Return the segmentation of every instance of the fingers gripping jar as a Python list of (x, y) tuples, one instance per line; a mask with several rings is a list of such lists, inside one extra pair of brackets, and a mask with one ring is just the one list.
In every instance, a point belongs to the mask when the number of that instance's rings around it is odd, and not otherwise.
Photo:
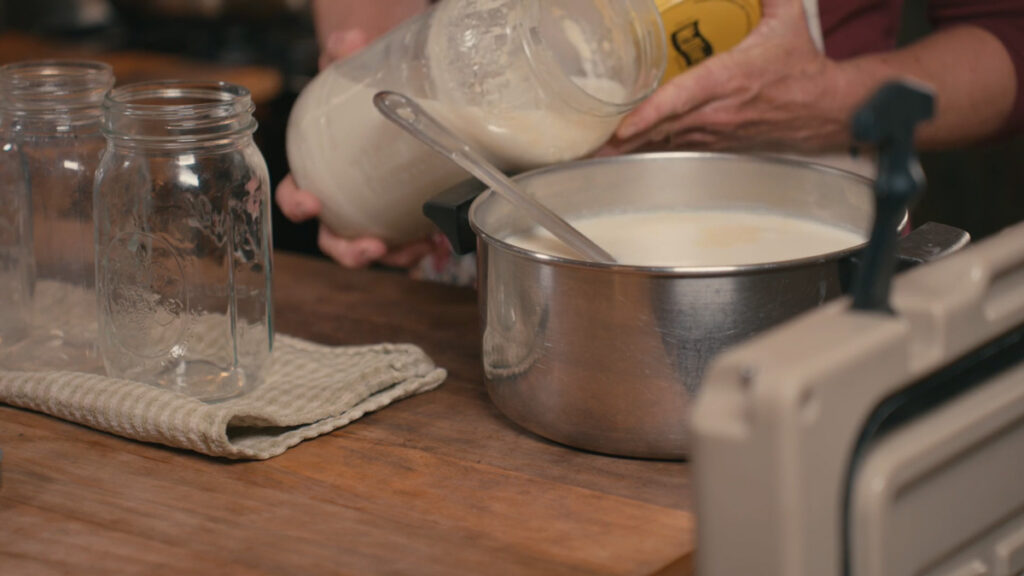
[(17, 270), (16, 290), (31, 294), (30, 303), (19, 297), (27, 311), (28, 336), (0, 359), (0, 368), (23, 370), (65, 370), (95, 372), (102, 370), (97, 350), (92, 212), (92, 189), (95, 172), (106, 144), (100, 131), (102, 99), (113, 83), (111, 67), (103, 63), (70, 61), (27, 61), (0, 67), (3, 125), (9, 141), (4, 150), (5, 173), (22, 171), (31, 206), (19, 212), (16, 234), (23, 243), (21, 248), (31, 250), (36, 276), (34, 286), (26, 283), (26, 270)]
[(108, 146), (96, 178), (95, 208), (100, 347), (107, 372), (112, 376), (147, 382), (209, 401), (226, 399), (257, 387), (272, 346), (271, 272), (272, 262), (268, 171), (251, 137), (256, 128), (251, 98), (246, 88), (222, 83), (161, 82), (129, 85), (115, 89), (106, 97), (104, 128)]
[(372, 96), (381, 89), (394, 90), (412, 97), (500, 167), (511, 172), (578, 158), (596, 150), (613, 132), (620, 118), (656, 87), (664, 71), (666, 56), (664, 32), (654, 0), (443, 0), (426, 13), (408, 21), (355, 56), (329, 66), (306, 87), (292, 110), (287, 132), (288, 162), (298, 185), (318, 196), (323, 204), (322, 222), (342, 236), (371, 235), (395, 244), (427, 234), (432, 226), (421, 214), (422, 201), (468, 177), (466, 173), (384, 119), (373, 107)]

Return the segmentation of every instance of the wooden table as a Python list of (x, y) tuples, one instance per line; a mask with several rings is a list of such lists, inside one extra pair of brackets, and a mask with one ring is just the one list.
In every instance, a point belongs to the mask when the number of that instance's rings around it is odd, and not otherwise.
[(0, 494), (0, 574), (5, 576), (63, 574), (627, 574), (690, 574), (695, 529), (687, 464), (633, 460), (586, 453), (548, 442), (517, 427), (498, 413), (488, 399), (482, 383), (475, 298), (473, 290), (415, 282), (386, 272), (344, 271), (330, 263), (278, 253), (275, 286), (276, 319), (280, 331), (329, 344), (411, 342), (422, 346), (450, 375), (441, 388), (387, 407), (327, 436), (308, 441), (269, 461), (237, 463), (131, 441), (31, 412), (0, 405), (0, 447), (3, 451)]

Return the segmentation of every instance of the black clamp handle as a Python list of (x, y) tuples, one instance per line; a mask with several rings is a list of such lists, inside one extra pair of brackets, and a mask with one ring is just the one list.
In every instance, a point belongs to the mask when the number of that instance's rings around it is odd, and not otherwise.
[(870, 241), (864, 253), (863, 262), (854, 286), (854, 309), (893, 313), (889, 303), (890, 286), (897, 264), (898, 227), (904, 214), (917, 200), (925, 186), (925, 178), (914, 149), (914, 137), (916, 125), (934, 116), (934, 96), (928, 88), (907, 81), (887, 83), (854, 115), (852, 125), (853, 137), (857, 142), (876, 145), (878, 152), (878, 175), (875, 185), (876, 214)]
[(435, 224), (448, 239), (455, 253), (461, 255), (473, 252), (476, 248), (476, 236), (470, 224), (469, 217), (469, 211), (474, 200), (488, 187), (474, 178), (465, 181), (444, 191), (428, 200), (422, 207), (423, 214)]

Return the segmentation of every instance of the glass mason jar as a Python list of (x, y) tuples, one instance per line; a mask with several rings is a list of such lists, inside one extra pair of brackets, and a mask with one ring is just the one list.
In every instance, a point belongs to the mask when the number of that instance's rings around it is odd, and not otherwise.
[(111, 90), (104, 103), (104, 132), (109, 142), (96, 178), (95, 209), (100, 346), (105, 366), (111, 376), (146, 382), (212, 402), (247, 392), (260, 383), (263, 368), (271, 352), (273, 335), (271, 289), (272, 259), (269, 179), (266, 164), (252, 137), (256, 127), (250, 93), (243, 87), (220, 83), (153, 82), (129, 85)]
[(297, 184), (318, 196), (325, 207), (320, 219), (337, 234), (346, 236), (371, 235), (396, 243), (428, 234), (432, 226), (421, 214), (422, 201), (469, 176), (464, 171), (389, 123), (374, 108), (371, 97), (380, 90), (393, 90), (411, 96), (505, 171), (515, 171), (574, 159), (592, 152), (611, 136), (620, 118), (656, 88), (666, 66), (666, 41), (655, 0), (446, 0), (405, 23), (354, 56), (327, 67), (303, 91), (292, 110), (287, 129), (287, 157)]
[(3, 111), (3, 94), (0, 92), (0, 370), (7, 367), (6, 358), (12, 346), (28, 336), (30, 318), (29, 313), (34, 280), (34, 269), (32, 251), (31, 207), (24, 161), (19, 147), (9, 130)]
[(28, 61), (0, 67), (3, 123), (20, 156), (31, 200), (31, 229), (36, 279), (31, 299), (30, 336), (2, 360), (6, 368), (24, 370), (68, 370), (96, 372), (102, 370), (97, 348), (92, 212), (92, 190), (94, 175), (105, 145), (100, 129), (103, 97), (113, 84), (112, 68), (104, 63), (65, 61)]

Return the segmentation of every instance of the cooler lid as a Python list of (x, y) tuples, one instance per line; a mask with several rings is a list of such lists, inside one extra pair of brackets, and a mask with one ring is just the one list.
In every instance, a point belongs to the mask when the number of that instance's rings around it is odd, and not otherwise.
[(694, 410), (694, 452), (699, 514), (698, 567), (703, 575), (952, 574), (1019, 574), (1024, 568), (1024, 539), (1019, 516), (1024, 506), (1024, 457), (1024, 428), (1024, 227), (1023, 223), (945, 259), (899, 275), (891, 288), (891, 312), (853, 309), (850, 299), (839, 300), (723, 354), (711, 366)]

